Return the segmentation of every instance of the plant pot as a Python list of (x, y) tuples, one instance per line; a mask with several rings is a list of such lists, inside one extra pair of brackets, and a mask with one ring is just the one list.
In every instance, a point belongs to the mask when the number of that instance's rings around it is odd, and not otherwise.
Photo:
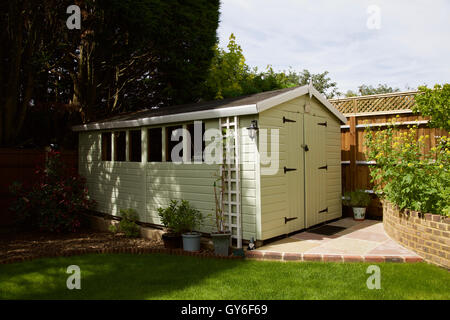
[(200, 247), (201, 233), (192, 232), (188, 233), (182, 234), (183, 244), (183, 250), (188, 251), (200, 251)]
[(175, 233), (165, 233), (162, 235), (162, 239), (164, 243), (164, 247), (168, 249), (177, 249), (182, 247), (182, 244), (181, 237), (179, 234)]
[(212, 233), (211, 235), (214, 245), (214, 251), (216, 255), (224, 256), (228, 256), (229, 255), (230, 241), (231, 233), (227, 232), (229, 233)]
[(365, 215), (366, 209), (365, 207), (354, 207), (352, 208), (354, 216), (354, 220), (359, 221), (363, 221), (365, 219)]

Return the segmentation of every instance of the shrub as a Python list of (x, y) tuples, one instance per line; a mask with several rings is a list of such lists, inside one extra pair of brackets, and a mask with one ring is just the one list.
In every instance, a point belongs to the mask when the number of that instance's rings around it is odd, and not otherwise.
[(364, 191), (362, 190), (358, 190), (356, 191), (346, 192), (344, 195), (345, 200), (344, 198), (343, 204), (347, 206), (356, 207), (366, 207), (370, 205), (371, 199), (370, 195)]
[(117, 227), (113, 225), (109, 227), (110, 231), (115, 233), (119, 232), (123, 232), (126, 237), (140, 237), (140, 230), (139, 226), (136, 222), (138, 221), (138, 214), (134, 209), (130, 208), (125, 210), (121, 208), (120, 213), (121, 219)]
[(192, 232), (194, 228), (199, 226), (203, 221), (203, 217), (200, 211), (191, 207), (189, 201), (185, 200), (181, 200), (181, 202), (179, 205), (177, 200), (171, 200), (169, 206), (165, 208), (158, 208), (158, 213), (161, 219), (161, 223), (170, 231), (176, 233)]
[(430, 138), (426, 136), (417, 137), (417, 127), (412, 127), (406, 132), (402, 132), (392, 123), (387, 129), (374, 131), (367, 130), (365, 136), (365, 144), (368, 149), (368, 160), (376, 161), (376, 165), (370, 173), (377, 192), (401, 209), (407, 208), (421, 212), (448, 215), (450, 208), (450, 173), (449, 168), (450, 150), (449, 146), (450, 138), (444, 136), (436, 140), (436, 146), (427, 151), (423, 140)]
[(44, 167), (38, 167), (35, 172), (36, 176), (36, 182), (30, 186), (25, 186), (16, 182), (10, 186), (10, 191), (16, 196), (15, 200), (10, 208), (15, 214), (16, 222), (31, 228), (36, 228), (42, 231), (57, 232), (74, 232), (78, 230), (80, 226), (80, 212), (93, 208), (95, 204), (94, 200), (89, 200), (88, 195), (88, 191), (85, 185), (85, 179), (76, 173), (67, 169), (65, 165), (61, 161), (59, 152), (49, 152)]

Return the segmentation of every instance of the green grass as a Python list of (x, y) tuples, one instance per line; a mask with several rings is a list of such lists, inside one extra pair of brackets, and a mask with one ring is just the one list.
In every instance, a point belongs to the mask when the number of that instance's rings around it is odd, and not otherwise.
[[(450, 273), (435, 266), (422, 263), (414, 264), (397, 264), (393, 263), (377, 264), (381, 270), (381, 290), (369, 290), (365, 284), (370, 275), (365, 272), (370, 264), (356, 263), (313, 263), (222, 260), (160, 254), (137, 255), (125, 254), (104, 254), (42, 259), (28, 262), (5, 265), (0, 265), (0, 299), (446, 299), (450, 298)], [(81, 269), (81, 290), (67, 290), (66, 285), (67, 275), (66, 270), (69, 265), (78, 265)]]

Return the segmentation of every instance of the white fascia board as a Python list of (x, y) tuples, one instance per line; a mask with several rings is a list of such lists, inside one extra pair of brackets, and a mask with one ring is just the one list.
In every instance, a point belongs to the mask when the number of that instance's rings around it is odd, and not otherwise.
[(315, 97), (332, 113), (343, 123), (345, 124), (347, 122), (347, 118), (330, 103), (323, 95), (312, 86), (309, 88), (312, 92), (312, 95)]
[(271, 108), (275, 106), (291, 100), (301, 96), (307, 93), (308, 93), (308, 86), (306, 85), (292, 90), (267, 99), (261, 101), (256, 104), (258, 112), (259, 113), (263, 111)]
[(256, 104), (247, 105), (199, 111), (182, 113), (178, 114), (159, 116), (132, 120), (116, 121), (100, 123), (94, 123), (75, 126), (71, 127), (73, 131), (82, 131), (101, 130), (125, 128), (137, 127), (171, 123), (197, 120), (218, 118), (222, 117), (246, 115), (253, 114), (258, 114)]

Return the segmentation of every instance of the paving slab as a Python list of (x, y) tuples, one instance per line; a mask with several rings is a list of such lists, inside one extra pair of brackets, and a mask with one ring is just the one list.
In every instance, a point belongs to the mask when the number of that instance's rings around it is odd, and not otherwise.
[[(351, 218), (345, 218), (329, 223), (329, 225), (344, 227), (347, 229), (330, 236), (321, 235), (310, 232), (308, 230), (290, 236), (286, 238), (268, 243), (261, 247), (255, 250), (263, 255), (273, 256), (274, 254), (279, 253), (282, 261), (286, 256), (286, 260), (321, 261), (352, 262), (359, 261), (374, 262), (378, 261), (395, 262), (414, 262), (423, 261), (422, 258), (412, 251), (405, 248), (390, 238), (385, 232), (381, 221), (372, 220), (356, 221)], [(291, 256), (295, 253), (295, 257)]]

